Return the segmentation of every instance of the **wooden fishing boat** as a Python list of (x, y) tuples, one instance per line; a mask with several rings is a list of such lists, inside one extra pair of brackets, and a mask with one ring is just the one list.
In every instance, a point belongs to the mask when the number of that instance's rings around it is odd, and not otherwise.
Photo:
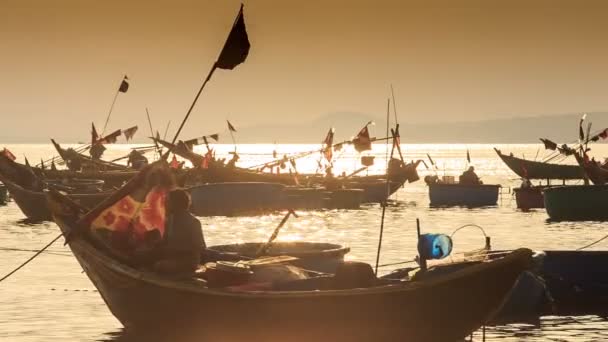
[[(286, 185), (308, 184), (308, 186), (323, 185), (327, 182), (326, 177), (318, 174), (300, 174), (296, 175), (288, 174), (275, 174), (237, 167), (229, 167), (215, 160), (206, 161), (206, 168), (195, 167), (190, 173), (189, 181), (191, 185), (203, 183), (234, 182), (251, 182), (278, 183)], [(347, 189), (363, 189), (362, 203), (380, 202), (385, 200), (407, 182), (414, 182), (418, 180), (417, 166), (422, 162), (418, 160), (413, 162), (394, 167), (389, 170), (390, 190), (387, 197), (386, 176), (382, 175), (344, 177), (336, 177), (331, 181), (336, 181)], [(175, 145), (163, 140), (155, 139), (161, 144), (177, 155), (188, 160), (196, 166), (205, 164), (205, 157), (195, 153), (183, 146)]]
[(48, 198), (55, 217), (74, 255), (98, 290), (111, 312), (126, 328), (171, 332), (173, 338), (178, 339), (182, 336), (194, 336), (198, 339), (233, 341), (241, 340), (256, 341), (309, 341), (313, 340), (334, 341), (338, 340), (359, 341), (379, 340), (436, 341), (455, 341), (463, 338), (483, 325), (501, 305), (521, 272), (529, 266), (531, 251), (518, 250), (500, 259), (468, 267), (462, 270), (426, 281), (382, 283), (370, 287), (309, 291), (240, 291), (208, 288), (203, 280), (189, 279), (174, 279), (137, 269), (117, 259), (97, 246), (84, 230), (77, 230), (74, 217), (63, 212), (61, 200), (53, 195)]
[(517, 208), (525, 210), (541, 208), (544, 208), (544, 201), (543, 192), (548, 186), (532, 186), (530, 187), (522, 187), (513, 189), (515, 196)]
[(65, 149), (52, 138), (51, 141), (57, 152), (66, 164), (70, 170), (75, 171), (91, 170), (96, 171), (123, 171), (131, 169), (125, 165), (110, 162), (99, 159), (94, 159), (89, 156), (87, 156), (72, 149)]
[(562, 186), (550, 187), (544, 190), (544, 202), (546, 210), (550, 220), (559, 221), (603, 221), (608, 220), (608, 185), (570, 185), (568, 186)]
[(256, 214), (276, 210), (285, 202), (286, 196), (284, 192), (286, 186), (275, 183), (247, 182), (240, 182), (238, 183), (216, 183), (200, 185), (188, 188), (192, 198), (192, 205), (191, 210), (195, 215), (202, 216), (211, 216), (216, 215), (229, 216), (249, 214)]
[(494, 149), (503, 162), (515, 173), (521, 178), (530, 179), (541, 179), (545, 180), (556, 179), (565, 180), (580, 179), (584, 179), (584, 174), (580, 167), (576, 165), (565, 165), (534, 161), (524, 159), (515, 157), (512, 155), (506, 155), (496, 148)]
[[(13, 182), (0, 173), (0, 179), (5, 185), (14, 201), (28, 220), (38, 222), (52, 220), (51, 213), (48, 208), (44, 192), (27, 189)], [(93, 208), (111, 195), (111, 192), (101, 192), (97, 193), (73, 193), (68, 195), (72, 200), (87, 208)]]
[(605, 166), (598, 163), (592, 159), (590, 160), (586, 154), (582, 156), (575, 152), (575, 157), (579, 166), (583, 171), (587, 177), (593, 184), (598, 185), (603, 185), (608, 183), (608, 170)]
[[(32, 221), (40, 221), (51, 220), (51, 214), (47, 206), (44, 191), (45, 185), (33, 172), (29, 167), (17, 163), (3, 156), (0, 156), (0, 180), (6, 187), (15, 202), (27, 218)], [(71, 193), (69, 196), (76, 202), (88, 208), (92, 208), (110, 195), (110, 192), (100, 192), (91, 190), (91, 193)], [(66, 188), (66, 184), (57, 184), (63, 189), (69, 188), (69, 182)], [(79, 182), (78, 185), (82, 186), (84, 182)], [(91, 184), (91, 182), (86, 183)]]
[(429, 185), (430, 206), (461, 206), (472, 207), (493, 206), (497, 204), (500, 185), (490, 184), (451, 184), (433, 183)]
[[(296, 241), (292, 242), (273, 242), (272, 246), (265, 253), (266, 256), (279, 256), (286, 255), (298, 258), (293, 264), (304, 269), (328, 273), (335, 273), (338, 266), (344, 262), (344, 257), (350, 250), (350, 248), (335, 244), (329, 243), (321, 243), (311, 242)], [(266, 243), (253, 243), (246, 243), (219, 245), (207, 247), (207, 251), (222, 253), (232, 253), (240, 257), (249, 258), (255, 258), (257, 251)]]
[(608, 312), (608, 294), (605, 290), (608, 286), (608, 271), (606, 267), (608, 260), (608, 251), (551, 250), (550, 250), (544, 252), (538, 273), (545, 282), (548, 294), (553, 299), (551, 303), (546, 303), (544, 314), (569, 316), (576, 315), (598, 315), (604, 317)]

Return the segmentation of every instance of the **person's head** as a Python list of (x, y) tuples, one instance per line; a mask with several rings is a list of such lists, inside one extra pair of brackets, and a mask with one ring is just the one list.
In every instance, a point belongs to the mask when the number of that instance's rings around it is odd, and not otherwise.
[(169, 192), (167, 197), (168, 207), (171, 211), (184, 211), (189, 209), (191, 205), (191, 199), (190, 194), (186, 191), (182, 189), (176, 189)]
[(468, 170), (468, 171), (473, 172), (474, 171), (474, 167), (472, 166), (470, 166)]

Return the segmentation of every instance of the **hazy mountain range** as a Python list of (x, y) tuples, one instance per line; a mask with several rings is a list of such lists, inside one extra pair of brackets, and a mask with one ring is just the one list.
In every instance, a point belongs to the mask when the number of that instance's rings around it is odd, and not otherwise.
[[(539, 142), (540, 136), (560, 142), (564, 142), (576, 140), (578, 136), (578, 123), (582, 114), (564, 114), (560, 115), (485, 120), (472, 122), (420, 123), (408, 123), (407, 117), (402, 117), (400, 121), (402, 142), (413, 143), (532, 143)], [(370, 132), (372, 136), (380, 137), (386, 135), (386, 119), (358, 113), (334, 113), (310, 122), (303, 120), (300, 125), (263, 125), (240, 128), (237, 138), (239, 142), (259, 142), (302, 143), (321, 142), (330, 126), (336, 128), (336, 139), (343, 140), (354, 136), (369, 120), (374, 121), (375, 125), (370, 127)], [(587, 123), (592, 122), (592, 131), (608, 128), (608, 113), (602, 112), (596, 112), (587, 114)]]
[[(413, 143), (536, 143), (541, 136), (559, 142), (576, 141), (578, 134), (578, 123), (581, 113), (556, 115), (498, 119), (475, 121), (456, 121), (441, 123), (411, 123), (404, 115), (400, 119), (402, 142)], [(342, 112), (329, 114), (313, 120), (302, 119), (299, 124), (264, 124), (249, 126), (240, 126), (234, 123), (238, 131), (235, 136), (238, 143), (320, 143), (324, 138), (329, 128), (333, 126), (336, 130), (336, 141), (350, 139), (369, 121), (374, 121), (375, 125), (369, 127), (372, 136), (381, 137), (386, 134), (386, 119), (367, 114)], [(0, 143), (45, 143), (49, 141), (49, 137), (33, 136), (27, 130), (16, 130), (0, 132)], [(53, 137), (63, 142), (89, 141), (88, 130), (83, 131), (53, 132)], [(594, 112), (587, 115), (587, 122), (593, 122), (592, 132), (608, 127), (608, 112)], [(147, 132), (142, 125), (133, 142), (140, 143), (147, 143)], [(232, 142), (226, 131), (220, 134), (220, 142), (225, 143)], [(210, 134), (215, 132), (200, 132)], [(15, 131), (22, 132), (17, 135)]]

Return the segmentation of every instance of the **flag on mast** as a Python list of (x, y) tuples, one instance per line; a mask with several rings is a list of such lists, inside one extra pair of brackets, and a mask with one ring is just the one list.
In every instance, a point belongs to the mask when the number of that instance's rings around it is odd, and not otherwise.
[(219, 56), (214, 66), (221, 69), (226, 69), (231, 70), (246, 60), (250, 49), (250, 44), (247, 33), (243, 13), (243, 5), (241, 4), (240, 10), (234, 23), (231, 31)]
[(137, 131), (138, 130), (138, 126), (135, 126), (125, 129), (122, 131), (124, 136), (127, 141), (131, 140)]
[(128, 78), (126, 74), (123, 79), (119, 88), (119, 92), (125, 93), (128, 91), (129, 87)]
[(233, 125), (227, 120), (226, 119), (228, 127), (228, 128), (230, 132), (234, 132), (236, 133), (237, 131)]

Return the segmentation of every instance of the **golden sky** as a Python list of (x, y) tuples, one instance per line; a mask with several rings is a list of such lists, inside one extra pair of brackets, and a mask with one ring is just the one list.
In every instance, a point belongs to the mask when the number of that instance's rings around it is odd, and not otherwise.
[[(245, 2), (245, 18), (252, 47), (247, 62), (232, 71), (217, 71), (195, 109), (184, 136), (223, 130), (226, 117), (240, 127), (271, 122), (291, 123), (311, 121), (328, 113), (353, 111), (382, 117), (390, 84), (394, 85), (402, 120), (421, 122), (455, 121), (517, 116), (542, 115), (608, 110), (608, 3), (600, 1), (414, 1), (253, 0)], [(74, 131), (86, 141), (91, 120), (101, 127), (124, 72), (131, 78), (131, 90), (118, 98), (110, 127), (121, 128), (135, 124), (147, 127), (144, 108), (149, 106), (155, 126), (161, 127), (170, 119), (175, 127), (186, 111), (226, 37), (241, 2), (229, 0), (118, 1), (114, 0), (0, 0), (0, 117), (18, 132), (27, 129), (36, 134), (73, 136)]]

